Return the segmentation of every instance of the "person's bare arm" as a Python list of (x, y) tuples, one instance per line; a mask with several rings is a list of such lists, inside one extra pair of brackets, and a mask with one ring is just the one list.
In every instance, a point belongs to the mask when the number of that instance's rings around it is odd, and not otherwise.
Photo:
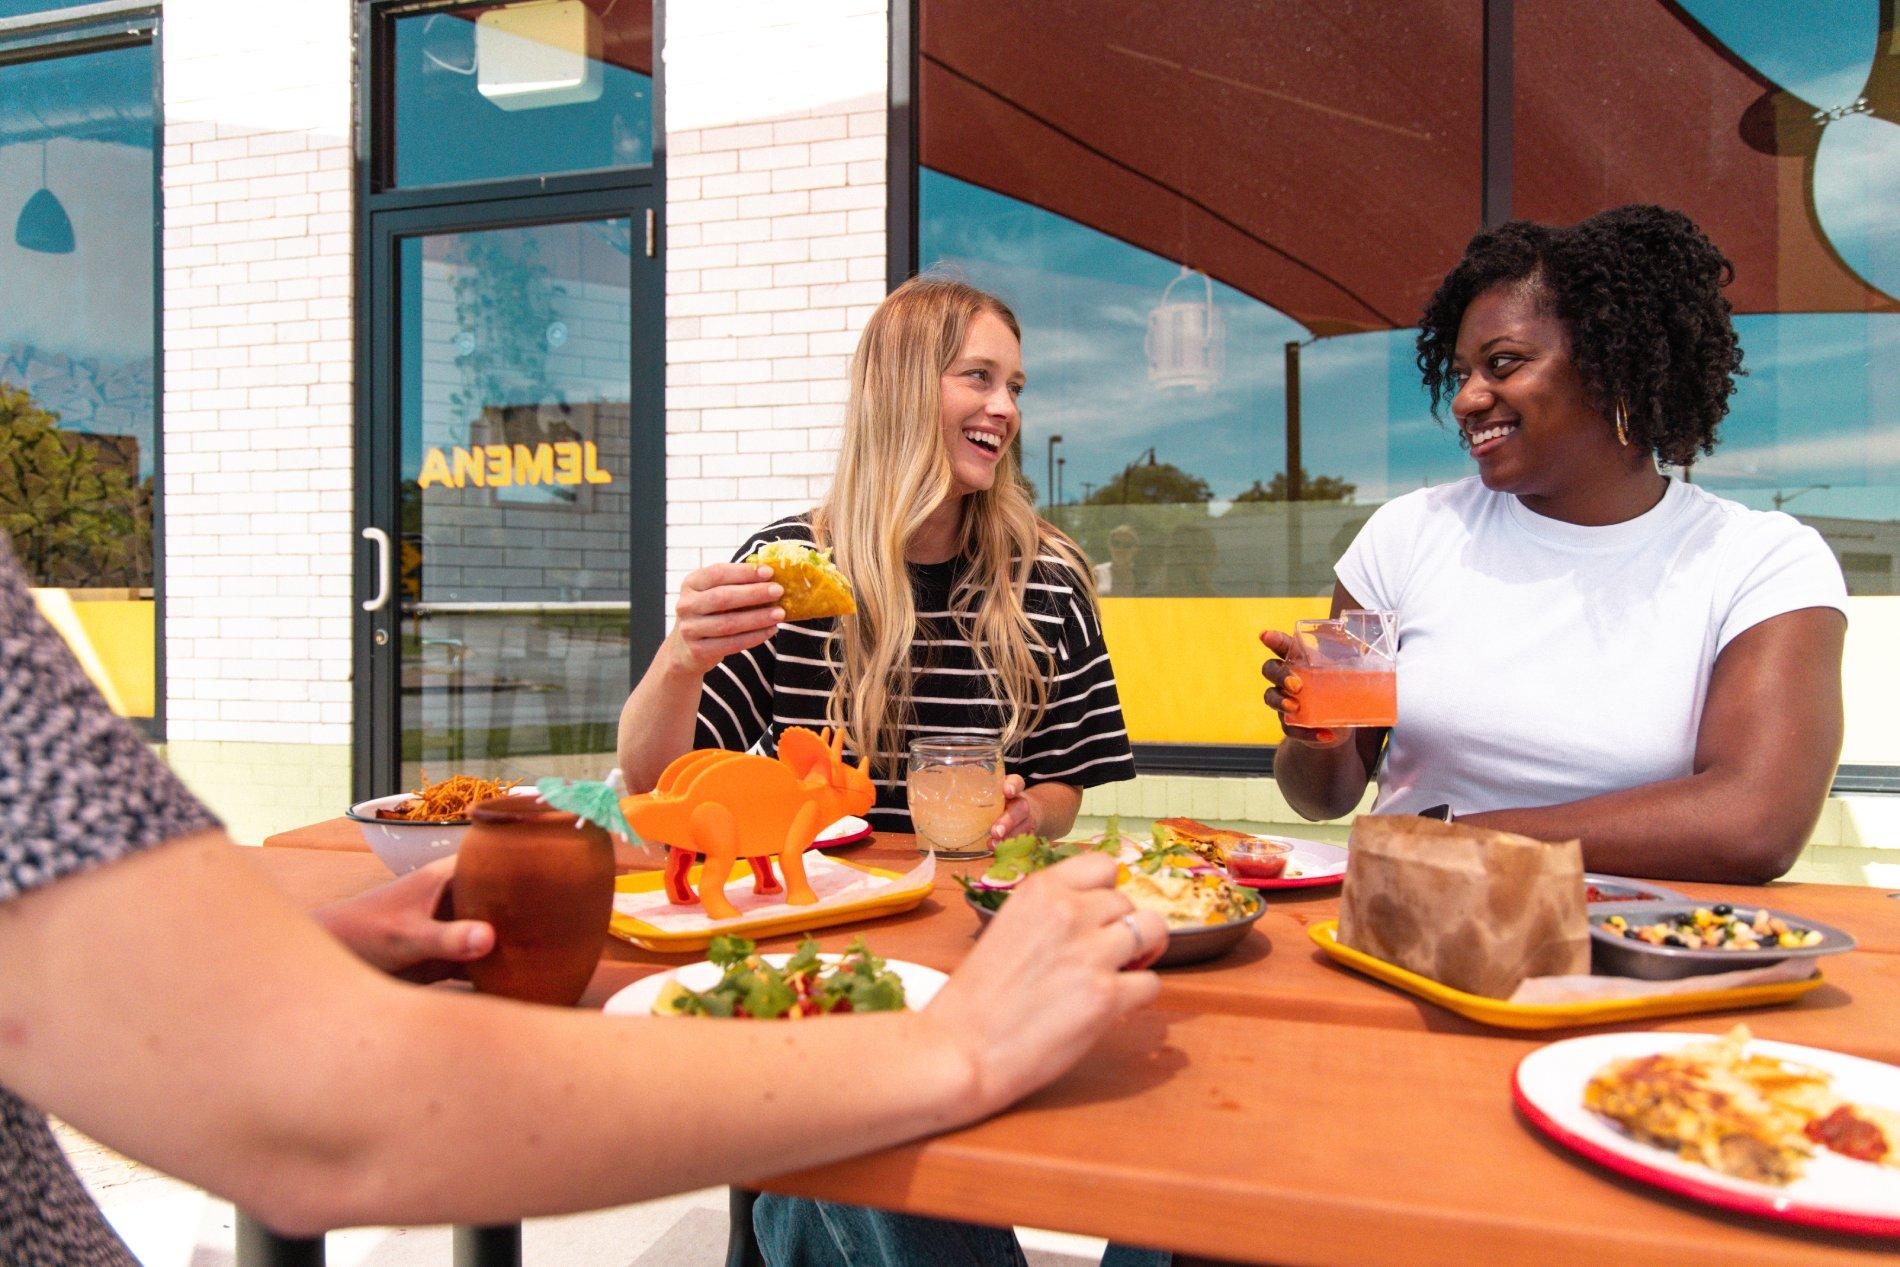
[[(1157, 918), (1139, 913), (1131, 932), (1108, 858), (1046, 873), (1017, 894), (927, 1011), (797, 1023), (621, 1019), (401, 985), (361, 964), (257, 875), (219, 833), (174, 842), (0, 904), (0, 963), (33, 966), (0, 974), (0, 1083), (112, 1147), (227, 1197), (289, 1234), (359, 1223), (489, 1222), (616, 1204), (718, 1182), (743, 1181), (895, 1143), (987, 1115), (1059, 1075), (1122, 1013), (1154, 997), (1155, 978), (1116, 969), (1166, 935)], [(876, 1068), (877, 1078), (840, 1077), (840, 1070)]]
[(669, 763), (690, 749), (704, 676), (727, 655), (760, 645), (771, 637), (785, 612), (773, 605), (784, 595), (768, 567), (728, 562), (700, 569), (686, 576), (676, 607), (676, 623), (623, 707), (617, 734), (617, 761), (630, 790), (650, 790)]
[[(1341, 728), (1318, 730), (1298, 725), (1298, 666), (1284, 659), (1293, 652), (1293, 639), (1286, 632), (1269, 630), (1259, 635), (1263, 645), (1277, 657), (1264, 663), (1261, 674), (1271, 683), (1263, 698), (1268, 705), (1281, 713), (1286, 739), (1275, 751), (1273, 775), (1282, 793), (1293, 808), (1310, 821), (1336, 819), (1349, 813), (1361, 802), (1387, 736), (1386, 728)], [(1330, 615), (1336, 618), (1343, 611), (1362, 605), (1336, 581)]]
[[(1586, 865), (1593, 870), (1655, 878), (1755, 883), (1777, 879), (1796, 861), (1823, 808), (1841, 749), (1844, 729), (1841, 670), (1846, 624), (1841, 612), (1813, 607), (1769, 618), (1732, 639), (1713, 666), (1690, 775), (1560, 805), (1463, 815), (1457, 820), (1546, 839), (1581, 838)], [(1605, 707), (1641, 708), (1641, 700), (1619, 701), (1615, 694), (1614, 665), (1605, 665)]]

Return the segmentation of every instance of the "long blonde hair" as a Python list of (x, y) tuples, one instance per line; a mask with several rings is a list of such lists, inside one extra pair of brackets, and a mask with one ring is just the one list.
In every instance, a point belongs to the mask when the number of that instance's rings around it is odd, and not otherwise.
[[(836, 672), (826, 714), (880, 770), (893, 771), (900, 767), (914, 678), (910, 649), (917, 635), (915, 602), (904, 553), (909, 542), (954, 488), (941, 419), (941, 378), (961, 351), (970, 326), (983, 312), (995, 315), (1021, 340), (1019, 322), (1001, 299), (954, 279), (925, 276), (910, 280), (889, 295), (870, 318), (853, 357), (837, 477), (814, 517), (814, 531), (854, 586), (858, 614), (842, 621), (828, 653)], [(1047, 548), (1072, 565), (1077, 586), (1093, 598), (1092, 576), (1073, 542), (1034, 513), (1013, 444), (997, 465), (992, 487), (963, 497), (957, 555), (968, 564), (951, 605), (961, 611), (964, 597), (977, 595), (967, 631), (978, 665), (994, 679), (1007, 749), (1032, 730), (1047, 705), (1048, 687), (1038, 656), (1053, 653), (1026, 611), (1026, 588), (1039, 553)]]

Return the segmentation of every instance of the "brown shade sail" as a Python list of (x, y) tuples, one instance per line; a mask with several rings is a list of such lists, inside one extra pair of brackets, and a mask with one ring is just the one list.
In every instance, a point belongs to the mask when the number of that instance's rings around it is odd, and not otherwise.
[[(920, 155), (924, 166), (1034, 205), (1199, 270), (1285, 313), (1320, 335), (1409, 326), (1481, 221), (1482, 3), (1478, 0), (1309, 0), (1125, 2), (1046, 0), (1030, 8), (997, 0), (926, 0), (920, 27)], [(1897, 310), (1840, 264), (1814, 222), (1806, 193), (1809, 152), (1762, 142), (1761, 118), (1776, 89), (1663, 0), (1596, 0), (1591, 4), (1520, 3), (1515, 28), (1514, 205), (1517, 215), (1565, 223), (1628, 201), (1656, 202), (1687, 211), (1737, 263), (1731, 298), (1739, 312)]]

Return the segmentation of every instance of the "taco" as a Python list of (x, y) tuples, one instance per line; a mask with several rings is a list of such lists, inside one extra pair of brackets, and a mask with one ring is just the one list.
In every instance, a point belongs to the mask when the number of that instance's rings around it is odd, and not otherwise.
[(745, 562), (769, 567), (785, 592), (779, 604), (785, 610), (787, 622), (855, 614), (856, 608), (850, 583), (830, 559), (830, 551), (795, 541), (774, 541), (764, 545), (746, 557)]

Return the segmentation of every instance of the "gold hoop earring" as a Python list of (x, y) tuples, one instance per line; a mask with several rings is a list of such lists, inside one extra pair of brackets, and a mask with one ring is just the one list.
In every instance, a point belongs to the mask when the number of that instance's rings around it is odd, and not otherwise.
[(1630, 443), (1627, 410), (1623, 401), (1619, 399), (1616, 405), (1614, 418), (1616, 435), (1621, 446), (1628, 447)]

